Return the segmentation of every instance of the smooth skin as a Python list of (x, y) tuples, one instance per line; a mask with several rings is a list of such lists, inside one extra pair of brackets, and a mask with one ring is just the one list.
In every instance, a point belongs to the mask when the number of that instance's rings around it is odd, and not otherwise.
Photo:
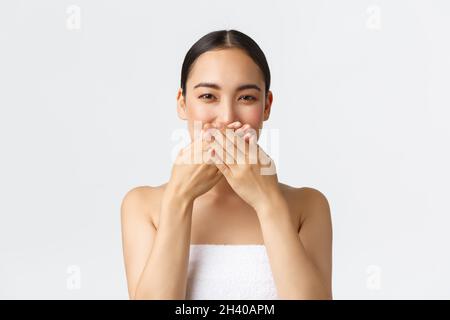
[[(263, 74), (251, 58), (241, 50), (233, 48), (206, 52), (196, 60), (188, 77), (186, 96), (179, 89), (177, 97), (177, 111), (180, 118), (187, 121), (192, 143), (180, 152), (172, 168), (170, 179), (166, 184), (155, 187), (142, 186), (130, 190), (123, 199), (121, 209), (123, 247), (129, 295), (130, 299), (186, 299), (186, 291), (190, 244), (265, 244), (278, 293), (279, 299), (332, 299), (332, 227), (330, 209), (327, 199), (320, 191), (312, 188), (295, 188), (278, 182), (277, 174), (265, 175), (258, 174), (262, 166), (261, 159), (272, 159), (257, 145), (263, 157), (256, 163), (230, 164), (223, 160), (236, 157), (224, 143), (230, 143), (234, 151), (248, 159), (248, 149), (241, 150), (223, 131), (228, 128), (245, 137), (246, 146), (257, 143), (262, 122), (269, 118), (273, 97), (270, 90), (266, 96)], [(201, 121), (205, 133), (207, 129), (213, 130), (214, 139), (209, 139), (202, 135), (194, 140), (193, 121)], [(195, 152), (200, 153), (206, 161), (199, 164), (179, 164), (188, 156), (192, 156)]]

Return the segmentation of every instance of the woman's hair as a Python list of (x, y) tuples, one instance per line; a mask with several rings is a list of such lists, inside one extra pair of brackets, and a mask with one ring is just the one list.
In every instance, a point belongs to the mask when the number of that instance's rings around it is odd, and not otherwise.
[(265, 89), (266, 95), (269, 90), (270, 84), (270, 70), (265, 55), (256, 42), (251, 38), (242, 32), (235, 30), (220, 30), (218, 31), (210, 32), (198, 40), (188, 51), (183, 62), (181, 73), (181, 87), (183, 96), (186, 96), (186, 83), (193, 64), (200, 55), (208, 51), (229, 48), (238, 48), (244, 50), (248, 55), (260, 68), (264, 77), (265, 83)]

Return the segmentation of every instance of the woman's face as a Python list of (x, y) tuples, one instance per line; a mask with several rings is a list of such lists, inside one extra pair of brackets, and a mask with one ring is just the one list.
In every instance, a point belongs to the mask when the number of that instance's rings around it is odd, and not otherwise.
[(243, 124), (248, 124), (257, 131), (259, 138), (259, 130), (262, 126), (262, 122), (268, 119), (272, 101), (272, 92), (265, 96), (265, 84), (263, 75), (260, 69), (248, 55), (242, 49), (232, 48), (206, 52), (198, 57), (192, 67), (186, 83), (186, 94), (183, 98), (180, 88), (178, 92), (178, 113), (181, 119), (187, 120), (191, 139), (194, 137), (194, 121), (200, 121), (202, 126), (207, 122), (217, 127), (225, 126), (238, 120)]

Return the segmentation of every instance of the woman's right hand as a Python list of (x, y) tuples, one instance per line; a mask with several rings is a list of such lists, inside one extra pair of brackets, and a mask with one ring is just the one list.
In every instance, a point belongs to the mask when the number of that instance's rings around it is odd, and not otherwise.
[(200, 137), (193, 141), (179, 152), (172, 168), (171, 176), (166, 188), (167, 192), (176, 197), (181, 197), (183, 200), (192, 201), (212, 188), (223, 176), (211, 159), (212, 155), (210, 145), (210, 138), (205, 133), (208, 128), (212, 128), (211, 124), (207, 123), (203, 127)]

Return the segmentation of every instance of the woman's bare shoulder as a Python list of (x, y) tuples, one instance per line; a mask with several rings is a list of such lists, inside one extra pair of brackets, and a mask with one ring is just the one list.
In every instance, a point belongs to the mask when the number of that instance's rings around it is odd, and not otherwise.
[(310, 201), (321, 197), (325, 197), (323, 193), (316, 189), (311, 187), (295, 187), (279, 182), (279, 185), (281, 190), (284, 195), (296, 200), (300, 203), (305, 201), (308, 200)]
[(122, 201), (121, 210), (122, 216), (126, 215), (126, 218), (134, 218), (145, 219), (151, 222), (155, 226), (156, 213), (159, 212), (159, 208), (162, 195), (164, 191), (166, 184), (163, 184), (158, 186), (138, 186), (133, 188), (126, 193)]
[(320, 205), (327, 205), (328, 202), (324, 194), (320, 191), (314, 188), (310, 187), (294, 187), (283, 183), (279, 183), (280, 189), (285, 197), (290, 207), (293, 211), (296, 216), (298, 222), (300, 227), (306, 216), (309, 212), (311, 212), (310, 208)]

